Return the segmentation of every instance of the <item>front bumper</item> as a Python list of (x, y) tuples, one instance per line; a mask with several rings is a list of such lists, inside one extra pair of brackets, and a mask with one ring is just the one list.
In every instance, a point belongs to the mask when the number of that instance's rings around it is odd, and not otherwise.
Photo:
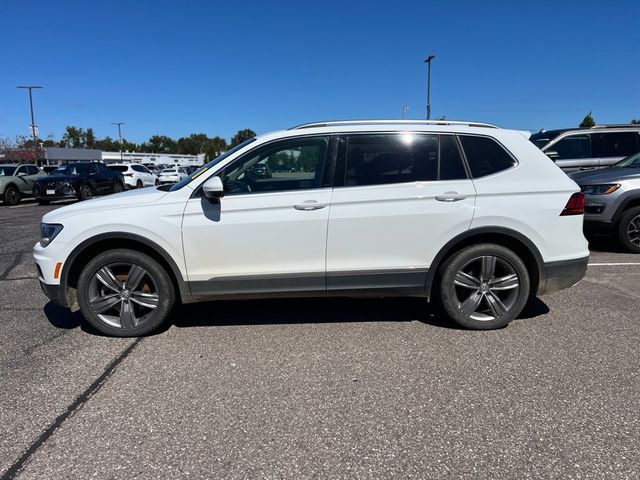
[[(33, 190), (33, 194), (36, 199), (47, 200), (77, 199), (77, 192), (73, 185), (67, 184), (43, 185), (35, 184)], [(53, 193), (49, 194), (48, 191)]]
[(40, 286), (44, 294), (54, 303), (62, 307), (67, 307), (68, 304), (64, 289), (61, 285), (49, 285), (45, 283), (40, 280)]
[(588, 264), (589, 256), (583, 257), (584, 258), (545, 263), (541, 275), (540, 282), (537, 293), (538, 295), (542, 295), (558, 291), (572, 286), (579, 282), (586, 274)]

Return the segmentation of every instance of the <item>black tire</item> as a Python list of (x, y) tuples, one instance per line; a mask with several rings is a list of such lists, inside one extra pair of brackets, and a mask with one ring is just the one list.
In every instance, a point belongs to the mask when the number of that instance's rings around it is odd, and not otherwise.
[(160, 182), (157, 178), (155, 181), (155, 186), (159, 186), (160, 184)]
[(143, 182), (140, 180), (139, 179), (136, 183), (136, 188), (141, 189), (139, 188), (143, 188)]
[[(81, 311), (88, 322), (99, 331), (110, 336), (125, 337), (142, 336), (158, 330), (168, 318), (175, 303), (175, 291), (169, 276), (162, 266), (154, 259), (140, 252), (126, 249), (115, 249), (100, 254), (89, 262), (82, 271), (78, 280), (78, 299)], [(131, 265), (144, 270), (144, 274), (138, 282), (139, 287), (134, 286), (130, 290), (126, 283), (129, 279), (128, 272), (132, 272)], [(100, 270), (100, 275), (112, 273), (112, 278), (121, 284), (120, 293), (99, 280), (96, 275)], [(157, 305), (153, 308), (139, 304), (138, 300), (148, 301)], [(102, 307), (113, 302), (117, 302), (108, 309), (96, 312), (96, 306)], [(134, 313), (131, 317), (125, 314), (127, 309), (132, 309)], [(155, 299), (151, 301), (151, 295), (157, 295)], [(123, 319), (123, 307), (127, 325)], [(139, 293), (133, 290), (140, 287)]]
[(49, 200), (45, 200), (37, 199), (38, 204), (43, 206), (50, 205), (51, 202)]
[[(483, 330), (501, 328), (507, 325), (520, 314), (528, 299), (530, 292), (530, 277), (524, 262), (512, 251), (502, 246), (494, 244), (479, 244), (464, 248), (447, 259), (439, 269), (439, 280), (437, 298), (443, 310), (450, 319), (462, 326), (470, 329)], [(470, 312), (466, 311), (473, 308), (477, 301), (477, 308)], [(467, 276), (458, 277), (459, 273)]]
[(635, 253), (640, 253), (640, 206), (634, 207), (625, 212), (619, 221), (617, 233), (618, 238), (623, 247), (629, 251)]
[(5, 190), (3, 199), (5, 204), (10, 206), (17, 205), (21, 199), (21, 195), (19, 189), (13, 185), (8, 185)]
[(90, 184), (86, 183), (88, 184), (83, 184), (80, 188), (78, 192), (78, 199), (81, 201), (89, 200), (89, 199), (93, 198), (93, 191)]
[(115, 193), (119, 193), (123, 191), (124, 191), (124, 187), (122, 183), (118, 182), (115, 182), (113, 186), (113, 192)]

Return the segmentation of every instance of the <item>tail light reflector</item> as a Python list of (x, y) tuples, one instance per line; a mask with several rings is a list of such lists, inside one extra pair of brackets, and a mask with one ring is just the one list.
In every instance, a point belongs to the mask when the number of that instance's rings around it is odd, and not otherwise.
[(585, 211), (585, 195), (581, 192), (577, 192), (572, 195), (568, 201), (566, 205), (560, 215), (562, 216), (575, 215), (583, 215)]

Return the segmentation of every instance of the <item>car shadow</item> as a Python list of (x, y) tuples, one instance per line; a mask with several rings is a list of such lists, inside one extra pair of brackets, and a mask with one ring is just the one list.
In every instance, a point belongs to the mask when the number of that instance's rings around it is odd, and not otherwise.
[(591, 252), (625, 253), (631, 253), (624, 248), (613, 234), (591, 234), (586, 236), (589, 243), (589, 248)]
[[(173, 325), (179, 328), (256, 325), (276, 325), (375, 322), (409, 322), (416, 321), (436, 327), (454, 330), (465, 330), (445, 317), (438, 308), (419, 298), (391, 298), (369, 299), (339, 298), (299, 298), (294, 299), (244, 300), (231, 300), (207, 302), (178, 306), (172, 314), (172, 321), (165, 324), (155, 335), (163, 333)], [(51, 301), (44, 306), (44, 313), (52, 326), (62, 329), (72, 329), (79, 328), (90, 335), (105, 336), (87, 322), (79, 311), (74, 312), (58, 306)], [(531, 296), (516, 321), (531, 319), (549, 313), (550, 309), (541, 299)]]
[[(184, 305), (175, 310), (173, 323), (177, 328), (277, 324), (300, 324), (366, 322), (407, 322), (416, 321), (433, 326), (447, 329), (460, 330), (464, 328), (451, 321), (434, 306), (423, 299), (415, 298), (386, 298), (374, 299), (332, 298), (323, 298), (253, 300), (235, 301), (218, 301)], [(531, 296), (517, 320), (531, 319), (549, 313), (550, 309), (541, 299)]]

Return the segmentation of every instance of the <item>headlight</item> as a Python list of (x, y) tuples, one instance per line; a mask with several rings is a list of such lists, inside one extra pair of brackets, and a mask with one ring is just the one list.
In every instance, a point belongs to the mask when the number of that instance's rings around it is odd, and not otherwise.
[(621, 185), (619, 184), (606, 184), (602, 185), (585, 185), (581, 187), (582, 192), (587, 195), (604, 195), (612, 193), (619, 189)]
[(63, 225), (59, 224), (51, 224), (41, 223), (41, 236), (40, 243), (42, 247), (48, 246), (55, 238), (60, 232), (63, 228)]

